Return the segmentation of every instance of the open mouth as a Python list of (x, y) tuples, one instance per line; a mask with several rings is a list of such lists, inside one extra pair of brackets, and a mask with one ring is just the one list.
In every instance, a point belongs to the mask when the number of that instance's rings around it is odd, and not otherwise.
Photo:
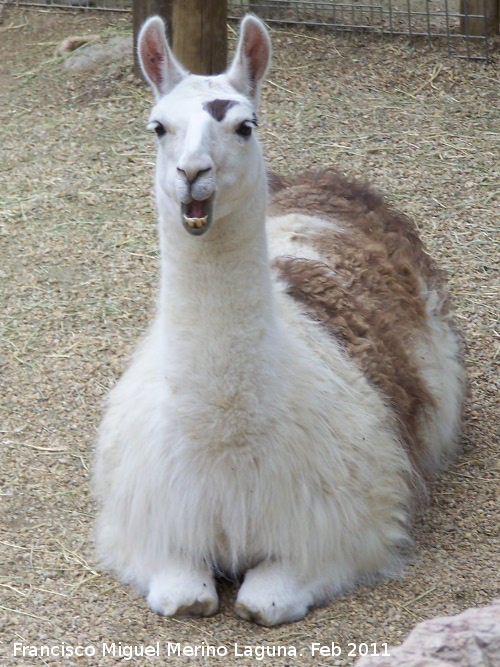
[(182, 222), (185, 229), (192, 235), (202, 235), (208, 230), (212, 222), (213, 198), (211, 197), (202, 201), (194, 200), (188, 204), (181, 204)]

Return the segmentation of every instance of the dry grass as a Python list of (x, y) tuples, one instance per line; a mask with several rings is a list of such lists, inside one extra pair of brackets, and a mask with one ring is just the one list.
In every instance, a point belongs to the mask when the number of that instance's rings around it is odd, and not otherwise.
[[(127, 18), (32, 12), (11, 9), (0, 30), (1, 145), (0, 232), (1, 255), (2, 351), (2, 569), (0, 576), (1, 665), (76, 664), (111, 664), (111, 658), (14, 658), (12, 643), (94, 645), (99, 651), (103, 641), (145, 644), (174, 642), (235, 644), (283, 643), (305, 649), (296, 664), (353, 664), (347, 654), (349, 642), (400, 642), (417, 620), (486, 603), (499, 594), (498, 497), (498, 366), (500, 351), (498, 312), (500, 200), (498, 69), (444, 59), (439, 53), (385, 42), (342, 39), (291, 30), (274, 30), (275, 64), (264, 98), (260, 130), (271, 168), (288, 174), (301, 169), (330, 167), (377, 182), (397, 206), (414, 217), (431, 252), (449, 272), (464, 338), (470, 385), (461, 457), (432, 487), (432, 505), (419, 520), (416, 532), (416, 558), (401, 581), (385, 581), (375, 588), (360, 588), (311, 613), (304, 622), (271, 630), (251, 626), (233, 618), (234, 586), (223, 584), (221, 613), (209, 620), (167, 620), (150, 613), (142, 599), (97, 568), (92, 557), (91, 532), (94, 509), (88, 490), (92, 445), (104, 395), (124, 367), (126, 357), (149, 319), (157, 277), (157, 248), (151, 187), (154, 141), (143, 129), (150, 101), (149, 92), (130, 78), (128, 69), (113, 63), (93, 72), (69, 73), (53, 55), (55, 46), (68, 35), (99, 32), (110, 35), (127, 31)], [(312, 641), (342, 645), (341, 659), (311, 657), (309, 648)], [(163, 658), (144, 659), (135, 664), (165, 664)], [(287, 665), (287, 658), (274, 658), (272, 665)], [(229, 657), (210, 664), (231, 664)], [(206, 664), (202, 657), (190, 664)]]

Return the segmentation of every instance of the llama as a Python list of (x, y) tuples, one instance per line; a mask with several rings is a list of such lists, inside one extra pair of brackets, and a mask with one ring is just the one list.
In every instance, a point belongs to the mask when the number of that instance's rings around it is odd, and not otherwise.
[[(155, 185), (161, 255), (161, 279), (156, 318), (121, 379), (111, 392), (99, 434), (94, 474), (95, 491), (100, 505), (96, 542), (101, 562), (142, 593), (152, 610), (167, 616), (210, 616), (218, 610), (216, 576), (231, 576), (240, 582), (234, 610), (239, 617), (267, 626), (294, 621), (356, 583), (395, 571), (408, 542), (410, 520), (425, 481), (454, 451), (459, 431), (462, 395), (462, 368), (443, 276), (426, 253), (410, 221), (387, 206), (379, 195), (332, 172), (268, 179), (255, 130), (260, 89), (270, 64), (271, 46), (267, 30), (257, 17), (248, 14), (242, 22), (234, 59), (224, 74), (209, 77), (189, 74), (170, 51), (161, 19), (154, 16), (143, 25), (138, 44), (141, 66), (156, 98), (148, 127), (159, 135)], [(270, 217), (266, 218), (268, 189), (274, 190)]]

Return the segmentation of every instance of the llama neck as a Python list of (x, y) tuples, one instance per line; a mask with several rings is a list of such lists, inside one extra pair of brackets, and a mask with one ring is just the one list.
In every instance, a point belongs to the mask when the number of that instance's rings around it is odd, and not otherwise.
[(236, 233), (242, 229), (248, 230), (256, 221), (250, 220), (251, 210), (243, 211), (237, 219), (217, 219), (205, 238), (190, 237), (182, 228), (175, 231), (176, 239), (169, 238), (167, 226), (162, 224), (162, 281), (159, 316), (162, 356), (162, 375), (167, 378), (175, 407), (175, 421), (189, 436), (190, 446), (224, 456), (247, 445), (251, 439), (270, 431), (269, 418), (274, 413), (271, 407), (280, 401), (286, 374), (284, 337), (274, 312), (274, 301), (263, 219), (256, 224), (251, 234)]
[(193, 368), (208, 367), (213, 376), (237, 366), (233, 361), (237, 359), (239, 368), (242, 359), (251, 357), (255, 365), (271, 363), (271, 349), (276, 329), (272, 283), (268, 260), (264, 215), (265, 201), (257, 205), (250, 203), (245, 207), (239, 207), (238, 215), (216, 220), (212, 229), (202, 238), (189, 236), (180, 226), (175, 227), (164, 220), (160, 222), (162, 253), (162, 282), (160, 298), (160, 312), (168, 355), (174, 365), (182, 358), (185, 372), (192, 363)]

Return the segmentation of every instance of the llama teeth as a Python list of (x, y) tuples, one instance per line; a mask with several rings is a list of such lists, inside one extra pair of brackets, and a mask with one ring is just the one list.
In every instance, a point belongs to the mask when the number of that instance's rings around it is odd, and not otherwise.
[(184, 214), (184, 219), (187, 224), (192, 228), (201, 228), (206, 224), (207, 220), (207, 215), (202, 218), (192, 218), (185, 215)]

